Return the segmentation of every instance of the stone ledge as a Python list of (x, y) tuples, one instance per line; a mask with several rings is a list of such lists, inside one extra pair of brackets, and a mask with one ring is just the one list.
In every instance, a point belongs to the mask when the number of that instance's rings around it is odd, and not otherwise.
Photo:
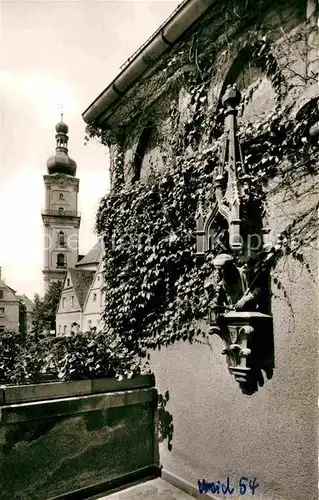
[(158, 465), (154, 464), (123, 475), (88, 487), (79, 489), (60, 496), (52, 497), (48, 500), (79, 500), (88, 499), (92, 500), (101, 498), (101, 494), (107, 495), (112, 494), (117, 491), (121, 491), (123, 487), (127, 488), (133, 485), (153, 479), (161, 475), (161, 471)]
[(138, 376), (120, 381), (114, 378), (109, 378), (75, 381), (43, 383), (26, 385), (8, 386), (4, 385), (0, 386), (0, 405), (11, 405), (15, 403), (23, 403), (35, 401), (47, 401), (47, 400), (102, 393), (106, 393), (125, 390), (151, 387), (155, 387), (155, 379), (153, 374), (149, 374)]
[(1, 479), (0, 500), (20, 500), (24, 498), (35, 500), (52, 499), (84, 499), (117, 487), (149, 474), (149, 468), (158, 464), (158, 453), (155, 449), (157, 441), (155, 436), (156, 388), (152, 388), (114, 393), (83, 396), (44, 402), (32, 402), (2, 407), (2, 421), (0, 427), (0, 461)]
[(94, 411), (105, 410), (109, 408), (119, 407), (147, 403), (151, 403), (156, 404), (157, 398), (157, 392), (155, 388), (149, 388), (145, 389), (138, 389), (109, 393), (71, 397), (53, 400), (32, 402), (8, 405), (0, 407), (0, 420), (1, 424), (10, 424), (43, 419), (67, 415), (79, 414)]
[(218, 498), (212, 494), (200, 493), (198, 489), (192, 484), (179, 477), (174, 474), (167, 471), (163, 469), (161, 473), (161, 478), (176, 487), (180, 490), (194, 498), (199, 499), (206, 500), (204, 499), (211, 500), (218, 500)]

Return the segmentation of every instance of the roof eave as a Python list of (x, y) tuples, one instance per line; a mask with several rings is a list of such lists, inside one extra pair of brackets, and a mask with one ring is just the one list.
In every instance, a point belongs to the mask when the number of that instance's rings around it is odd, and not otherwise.
[(155, 63), (168, 48), (178, 41), (181, 36), (197, 21), (216, 0), (187, 0), (180, 5), (167, 20), (137, 52), (128, 62), (124, 68), (118, 75), (92, 103), (82, 114), (84, 121), (88, 124), (96, 124), (100, 125), (105, 119), (105, 115), (109, 108), (119, 101), (126, 92), (140, 77), (145, 72)]

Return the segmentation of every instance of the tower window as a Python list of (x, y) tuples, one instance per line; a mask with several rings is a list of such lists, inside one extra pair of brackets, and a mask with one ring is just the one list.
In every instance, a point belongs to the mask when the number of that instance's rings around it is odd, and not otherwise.
[(71, 306), (74, 307), (74, 296), (71, 296)]
[(70, 286), (70, 280), (71, 279), (67, 278), (67, 286)]
[(64, 325), (64, 334), (68, 333), (67, 332), (67, 325)]
[(65, 308), (66, 302), (65, 296), (64, 298), (63, 296), (62, 303), (62, 307)]
[(64, 231), (60, 231), (58, 234), (58, 246), (62, 247), (66, 247), (66, 242), (65, 233), (62, 232)]
[(93, 293), (93, 302), (95, 302), (97, 298), (97, 294), (95, 293)]
[(64, 214), (64, 208), (63, 207), (59, 207), (59, 214), (62, 215)]
[(5, 310), (5, 308), (4, 307), (0, 307), (0, 316), (4, 316)]
[(61, 253), (60, 253), (58, 254), (57, 255), (57, 264), (56, 262), (57, 267), (66, 267), (66, 264), (65, 255)]
[(0, 299), (3, 299), (4, 293), (3, 289), (0, 289)]
[(60, 193), (59, 195), (59, 199), (64, 200), (64, 196), (63, 193)]

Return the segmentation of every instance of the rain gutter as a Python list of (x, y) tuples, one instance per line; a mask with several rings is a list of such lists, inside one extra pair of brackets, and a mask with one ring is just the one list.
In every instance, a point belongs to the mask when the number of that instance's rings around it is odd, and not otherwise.
[(155, 63), (165, 51), (177, 41), (211, 6), (217, 0), (186, 0), (179, 6), (167, 20), (126, 63), (121, 71), (118, 75), (103, 91), (82, 114), (84, 121), (88, 124), (100, 124), (107, 119), (107, 112), (112, 105), (119, 101), (129, 88), (137, 81), (139, 77)]

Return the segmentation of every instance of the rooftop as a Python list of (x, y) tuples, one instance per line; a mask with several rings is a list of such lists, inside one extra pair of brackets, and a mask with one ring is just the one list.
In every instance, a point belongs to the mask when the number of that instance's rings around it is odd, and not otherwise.
[(86, 297), (91, 284), (95, 275), (95, 271), (88, 270), (74, 269), (69, 269), (70, 274), (75, 293), (79, 302), (81, 308), (83, 308)]
[(33, 311), (35, 307), (35, 306), (34, 302), (30, 299), (24, 294), (22, 295), (17, 295), (18, 299), (22, 300), (25, 304), (27, 311)]
[(103, 256), (104, 251), (103, 247), (103, 243), (100, 239), (89, 252), (80, 260), (76, 263), (75, 267), (78, 268), (82, 266), (82, 265), (95, 264), (100, 262)]

